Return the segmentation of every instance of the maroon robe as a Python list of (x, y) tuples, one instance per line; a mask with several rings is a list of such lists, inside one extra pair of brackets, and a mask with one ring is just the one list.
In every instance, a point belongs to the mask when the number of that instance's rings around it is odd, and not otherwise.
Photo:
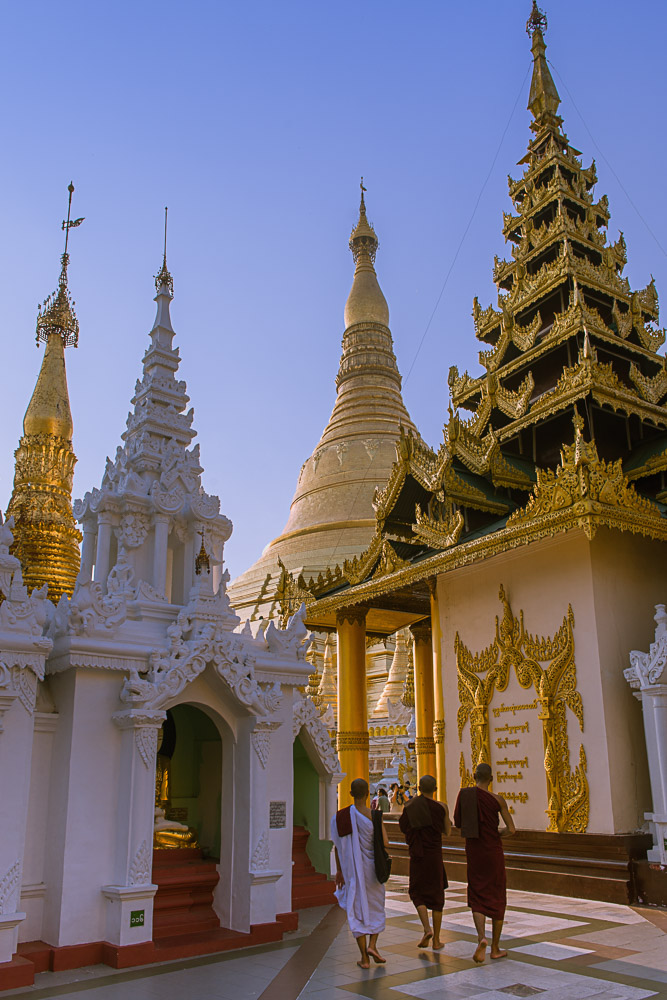
[(465, 845), (466, 849), (468, 892), (468, 905), (473, 912), (478, 912), (493, 919), (504, 919), (506, 904), (506, 878), (504, 852), (498, 828), (499, 822), (500, 805), (496, 797), (479, 787), (463, 789), (459, 792), (455, 808), (453, 820), (456, 827), (461, 828), (462, 818), (461, 797), (476, 791), (478, 819), (478, 837), (466, 837)]
[(425, 796), (419, 795), (406, 805), (399, 819), (399, 826), (404, 835), (408, 845), (410, 858), (409, 873), (409, 895), (415, 906), (423, 905), (432, 910), (442, 911), (444, 907), (444, 891), (448, 884), (442, 857), (442, 838), (445, 828), (445, 809), (441, 804)]

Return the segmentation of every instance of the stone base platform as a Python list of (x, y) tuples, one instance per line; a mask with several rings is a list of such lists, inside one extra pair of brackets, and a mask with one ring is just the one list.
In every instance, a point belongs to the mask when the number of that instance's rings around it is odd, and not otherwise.
[[(508, 888), (624, 904), (638, 902), (638, 891), (634, 863), (645, 859), (647, 850), (653, 845), (649, 834), (605, 835), (521, 831), (504, 841)], [(443, 845), (443, 858), (449, 879), (466, 882), (465, 841), (454, 834)], [(409, 866), (407, 847), (396, 820), (385, 818), (393, 862), (392, 875), (407, 875)], [(643, 896), (645, 902), (652, 901)]]

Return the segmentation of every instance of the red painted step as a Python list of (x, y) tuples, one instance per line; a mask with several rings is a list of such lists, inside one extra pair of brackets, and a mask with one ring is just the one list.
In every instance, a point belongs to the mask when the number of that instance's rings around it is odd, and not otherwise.
[(215, 862), (203, 859), (200, 849), (156, 849), (153, 853), (153, 882), (159, 886), (154, 901), (153, 938), (157, 945), (164, 939), (200, 937), (220, 930), (219, 920), (213, 909), (213, 894), (219, 878)]
[(316, 871), (307, 854), (306, 848), (310, 833), (304, 827), (294, 826), (293, 833), (292, 858), (293, 862), (292, 877), (292, 909), (296, 910), (316, 906), (329, 905), (336, 902), (334, 894), (334, 882), (325, 875)]

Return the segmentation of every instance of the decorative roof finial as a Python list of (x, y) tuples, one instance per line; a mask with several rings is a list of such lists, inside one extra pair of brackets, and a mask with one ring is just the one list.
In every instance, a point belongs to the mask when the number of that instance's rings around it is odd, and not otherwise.
[(210, 572), (210, 559), (204, 544), (204, 531), (199, 532), (202, 540), (200, 550), (195, 560), (195, 574), (199, 576), (204, 570), (208, 575)]
[(361, 194), (359, 216), (358, 222), (350, 237), (349, 246), (352, 252), (354, 260), (357, 265), (365, 259), (371, 264), (374, 264), (376, 252), (379, 244), (374, 230), (367, 220), (364, 194), (367, 190), (364, 185), (362, 175), (360, 184)]
[(537, 28), (538, 29), (543, 32), (547, 30), (548, 24), (546, 14), (537, 6), (537, 0), (533, 0), (531, 13), (526, 24), (526, 31), (531, 37)]
[(547, 17), (534, 0), (532, 10), (526, 25), (527, 33), (533, 38), (531, 47), (534, 63), (528, 105), (534, 119), (531, 129), (536, 132), (545, 127), (552, 131), (558, 131), (563, 120), (557, 114), (560, 103), (560, 98), (548, 65), (546, 55), (546, 46), (542, 32), (547, 28)]
[(173, 297), (173, 279), (167, 267), (167, 226), (168, 206), (165, 207), (164, 242), (163, 260), (161, 269), (155, 277), (155, 283), (156, 291), (159, 292), (162, 286), (166, 286), (171, 296)]
[(67, 268), (69, 263), (68, 242), (70, 229), (79, 227), (85, 218), (71, 219), (71, 208), (74, 186), (71, 181), (68, 188), (69, 195), (67, 220), (63, 220), (61, 229), (66, 232), (64, 252), (61, 256), (61, 270), (57, 291), (51, 294), (38, 309), (36, 332), (36, 343), (40, 340), (47, 342), (51, 333), (57, 333), (61, 336), (64, 346), (78, 346), (79, 326), (73, 307), (75, 303), (70, 300), (67, 284)]

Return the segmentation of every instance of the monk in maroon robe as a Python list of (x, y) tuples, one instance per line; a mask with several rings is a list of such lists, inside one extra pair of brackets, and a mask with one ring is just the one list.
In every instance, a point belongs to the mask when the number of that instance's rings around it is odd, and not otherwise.
[[(451, 824), (447, 806), (435, 801), (436, 779), (429, 775), (423, 775), (419, 782), (419, 796), (414, 797), (404, 808), (399, 820), (399, 826), (408, 844), (410, 858), (409, 875), (409, 894), (421, 920), (424, 933), (417, 947), (426, 948), (432, 937), (434, 950), (439, 950), (444, 946), (440, 940), (440, 933), (444, 900), (444, 891), (448, 884), (442, 857), (442, 836), (451, 833)], [(433, 931), (429, 922), (428, 910), (432, 911)]]
[[(474, 774), (476, 786), (460, 789), (454, 812), (454, 823), (466, 841), (467, 878), (468, 882), (468, 905), (472, 911), (478, 938), (478, 945), (472, 958), (478, 963), (483, 963), (488, 942), (485, 935), (485, 917), (491, 918), (492, 926), (491, 960), (506, 957), (508, 951), (500, 949), (500, 939), (506, 907), (506, 880), (505, 863), (501, 837), (515, 833), (515, 826), (506, 803), (501, 795), (489, 792), (488, 787), (492, 779), (492, 771), (487, 763), (479, 763)], [(503, 820), (506, 828), (499, 832), (499, 815)]]

